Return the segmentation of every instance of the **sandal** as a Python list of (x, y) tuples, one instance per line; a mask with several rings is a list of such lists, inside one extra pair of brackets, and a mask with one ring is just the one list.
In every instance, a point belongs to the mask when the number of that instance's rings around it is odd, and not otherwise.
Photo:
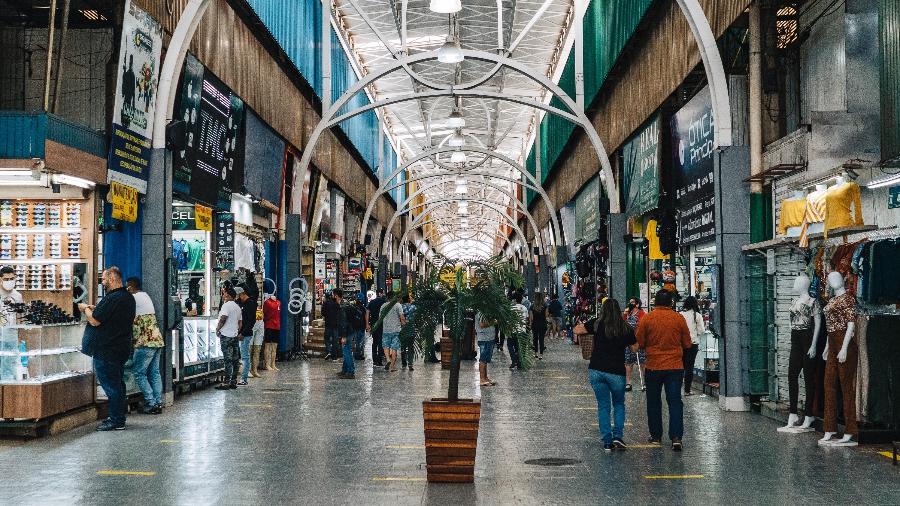
[(493, 385), (492, 382), (488, 381), (487, 381), (479, 383), (481, 384), (479, 385), (483, 387), (489, 386), (491, 386)]

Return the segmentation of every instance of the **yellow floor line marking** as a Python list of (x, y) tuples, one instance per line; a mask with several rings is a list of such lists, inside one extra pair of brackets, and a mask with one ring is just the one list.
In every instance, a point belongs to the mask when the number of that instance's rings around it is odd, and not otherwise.
[(168, 439), (164, 439), (159, 441), (161, 442), (159, 443), (170, 444), (174, 443), (178, 443), (182, 442), (180, 440)]
[(150, 471), (136, 471), (114, 470), (101, 470), (96, 472), (98, 475), (109, 476), (155, 476), (157, 473)]
[(426, 481), (426, 478), (422, 477), (373, 477), (371, 481), (400, 481), (417, 482)]
[(592, 406), (588, 407), (576, 407), (573, 409), (578, 410), (591, 410), (596, 411), (598, 408), (595, 406)]
[(245, 408), (272, 408), (275, 406), (271, 404), (239, 404), (238, 407)]
[(568, 376), (550, 376), (549, 379), (570, 379), (570, 377)]
[(423, 449), (426, 447), (423, 445), (386, 445), (386, 448), (391, 449)]
[(633, 448), (640, 449), (644, 449), (661, 448), (661, 444), (632, 444), (627, 446), (629, 449)]
[(885, 457), (889, 459), (893, 459), (893, 452), (891, 451), (885, 451), (881, 452), (876, 452), (880, 455)]
[(692, 475), (646, 475), (642, 478), (653, 480), (658, 479), (701, 479), (705, 477), (704, 475), (700, 474), (696, 474)]
[(589, 394), (563, 394), (562, 397), (592, 397), (595, 395)]
[(243, 422), (243, 419), (235, 418), (225, 418), (222, 420), (226, 423), (239, 423)]

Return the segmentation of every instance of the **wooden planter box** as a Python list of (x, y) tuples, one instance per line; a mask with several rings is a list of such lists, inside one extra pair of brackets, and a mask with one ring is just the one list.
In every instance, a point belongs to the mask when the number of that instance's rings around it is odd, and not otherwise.
[(95, 401), (94, 375), (92, 373), (68, 377), (61, 379), (38, 384), (15, 384), (2, 386), (2, 418), (15, 419), (30, 419), (39, 420), (86, 405), (91, 404)]
[(464, 399), (454, 402), (439, 398), (423, 402), (423, 410), (425, 434), (427, 481), (434, 482), (469, 483), (474, 482), (474, 471), (480, 416), (480, 402), (469, 399)]

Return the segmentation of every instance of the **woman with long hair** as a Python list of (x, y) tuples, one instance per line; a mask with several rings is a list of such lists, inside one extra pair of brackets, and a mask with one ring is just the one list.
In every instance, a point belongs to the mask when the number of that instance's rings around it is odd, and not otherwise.
[(549, 315), (543, 294), (537, 293), (535, 296), (535, 300), (529, 311), (529, 321), (532, 331), (534, 356), (540, 360), (543, 358), (543, 354), (545, 350), (545, 335), (547, 331), (547, 323)]
[[(627, 347), (634, 347), (636, 342), (634, 331), (622, 317), (622, 311), (618, 302), (613, 298), (609, 298), (602, 304), (600, 317), (588, 321), (585, 325), (585, 330), (593, 335), (593, 345), (589, 368), (589, 377), (598, 405), (598, 419), (600, 435), (606, 451), (628, 449), (623, 440), (625, 418), (625, 388), (626, 384), (624, 352)], [(610, 414), (611, 408), (613, 412), (613, 420), (611, 425)]]
[(691, 391), (691, 387), (693, 382), (693, 371), (695, 362), (699, 348), (699, 341), (700, 337), (706, 330), (705, 322), (703, 317), (700, 313), (697, 299), (692, 296), (688, 296), (683, 301), (681, 314), (686, 321), (691, 337), (692, 348), (685, 349), (683, 353), (684, 381), (684, 388), (685, 396), (693, 395)]

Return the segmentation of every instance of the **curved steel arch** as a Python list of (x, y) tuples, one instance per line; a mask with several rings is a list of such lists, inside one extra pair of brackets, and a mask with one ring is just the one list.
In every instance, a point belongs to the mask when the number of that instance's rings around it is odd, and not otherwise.
[[(536, 239), (540, 234), (539, 229), (533, 217), (525, 205), (509, 192), (495, 184), (489, 182), (479, 181), (472, 181), (473, 184), (479, 184), (493, 188), (510, 198), (512, 202), (515, 202), (515, 209), (523, 213), (536, 233)], [(427, 204), (420, 204), (407, 208), (414, 198), (425, 191), (440, 185), (447, 181), (442, 181), (418, 189), (405, 200), (398, 208), (388, 223), (387, 229), (390, 230), (395, 220), (400, 216), (410, 212)], [(455, 197), (451, 198), (432, 199), (431, 202), (452, 201), (469, 200), (484, 204), (490, 203), (506, 210), (501, 204), (482, 200), (475, 198), (464, 198)], [(544, 244), (543, 237), (540, 237), (541, 249), (545, 254), (549, 251), (546, 244)]]
[[(480, 153), (486, 155), (484, 160), (472, 167), (474, 169), (484, 164), (486, 160), (492, 157), (503, 161), (522, 174), (531, 185), (531, 188), (538, 192), (548, 209), (551, 223), (554, 231), (554, 243), (558, 245), (562, 243), (561, 228), (552, 202), (545, 190), (537, 181), (532, 174), (514, 160), (498, 152), (483, 148), (473, 147), (467, 147), (462, 151)], [(420, 161), (442, 153), (456, 151), (456, 148), (446, 147), (441, 147), (420, 154), (407, 161), (383, 179), (382, 183), (370, 199), (362, 221), (364, 231), (378, 198), (387, 191), (387, 187), (399, 174)], [(454, 170), (454, 168), (438, 163), (443, 168), (447, 170)], [(365, 234), (361, 233), (359, 239), (362, 243)]]
[[(447, 217), (441, 217), (425, 219), (429, 213), (422, 213), (415, 218), (411, 224), (407, 225), (407, 229), (401, 237), (401, 242), (406, 238), (408, 234), (414, 230), (419, 229), (428, 224), (442, 222), (451, 218)], [(518, 235), (525, 241), (526, 237), (521, 229), (509, 216), (502, 214), (505, 220), (495, 219), (485, 216), (480, 216), (474, 219), (500, 224), (510, 224)], [(508, 237), (500, 235), (506, 244), (513, 245), (512, 240)], [(450, 205), (452, 202), (446, 202), (432, 208), (432, 210)], [(482, 231), (479, 233), (487, 233)]]

